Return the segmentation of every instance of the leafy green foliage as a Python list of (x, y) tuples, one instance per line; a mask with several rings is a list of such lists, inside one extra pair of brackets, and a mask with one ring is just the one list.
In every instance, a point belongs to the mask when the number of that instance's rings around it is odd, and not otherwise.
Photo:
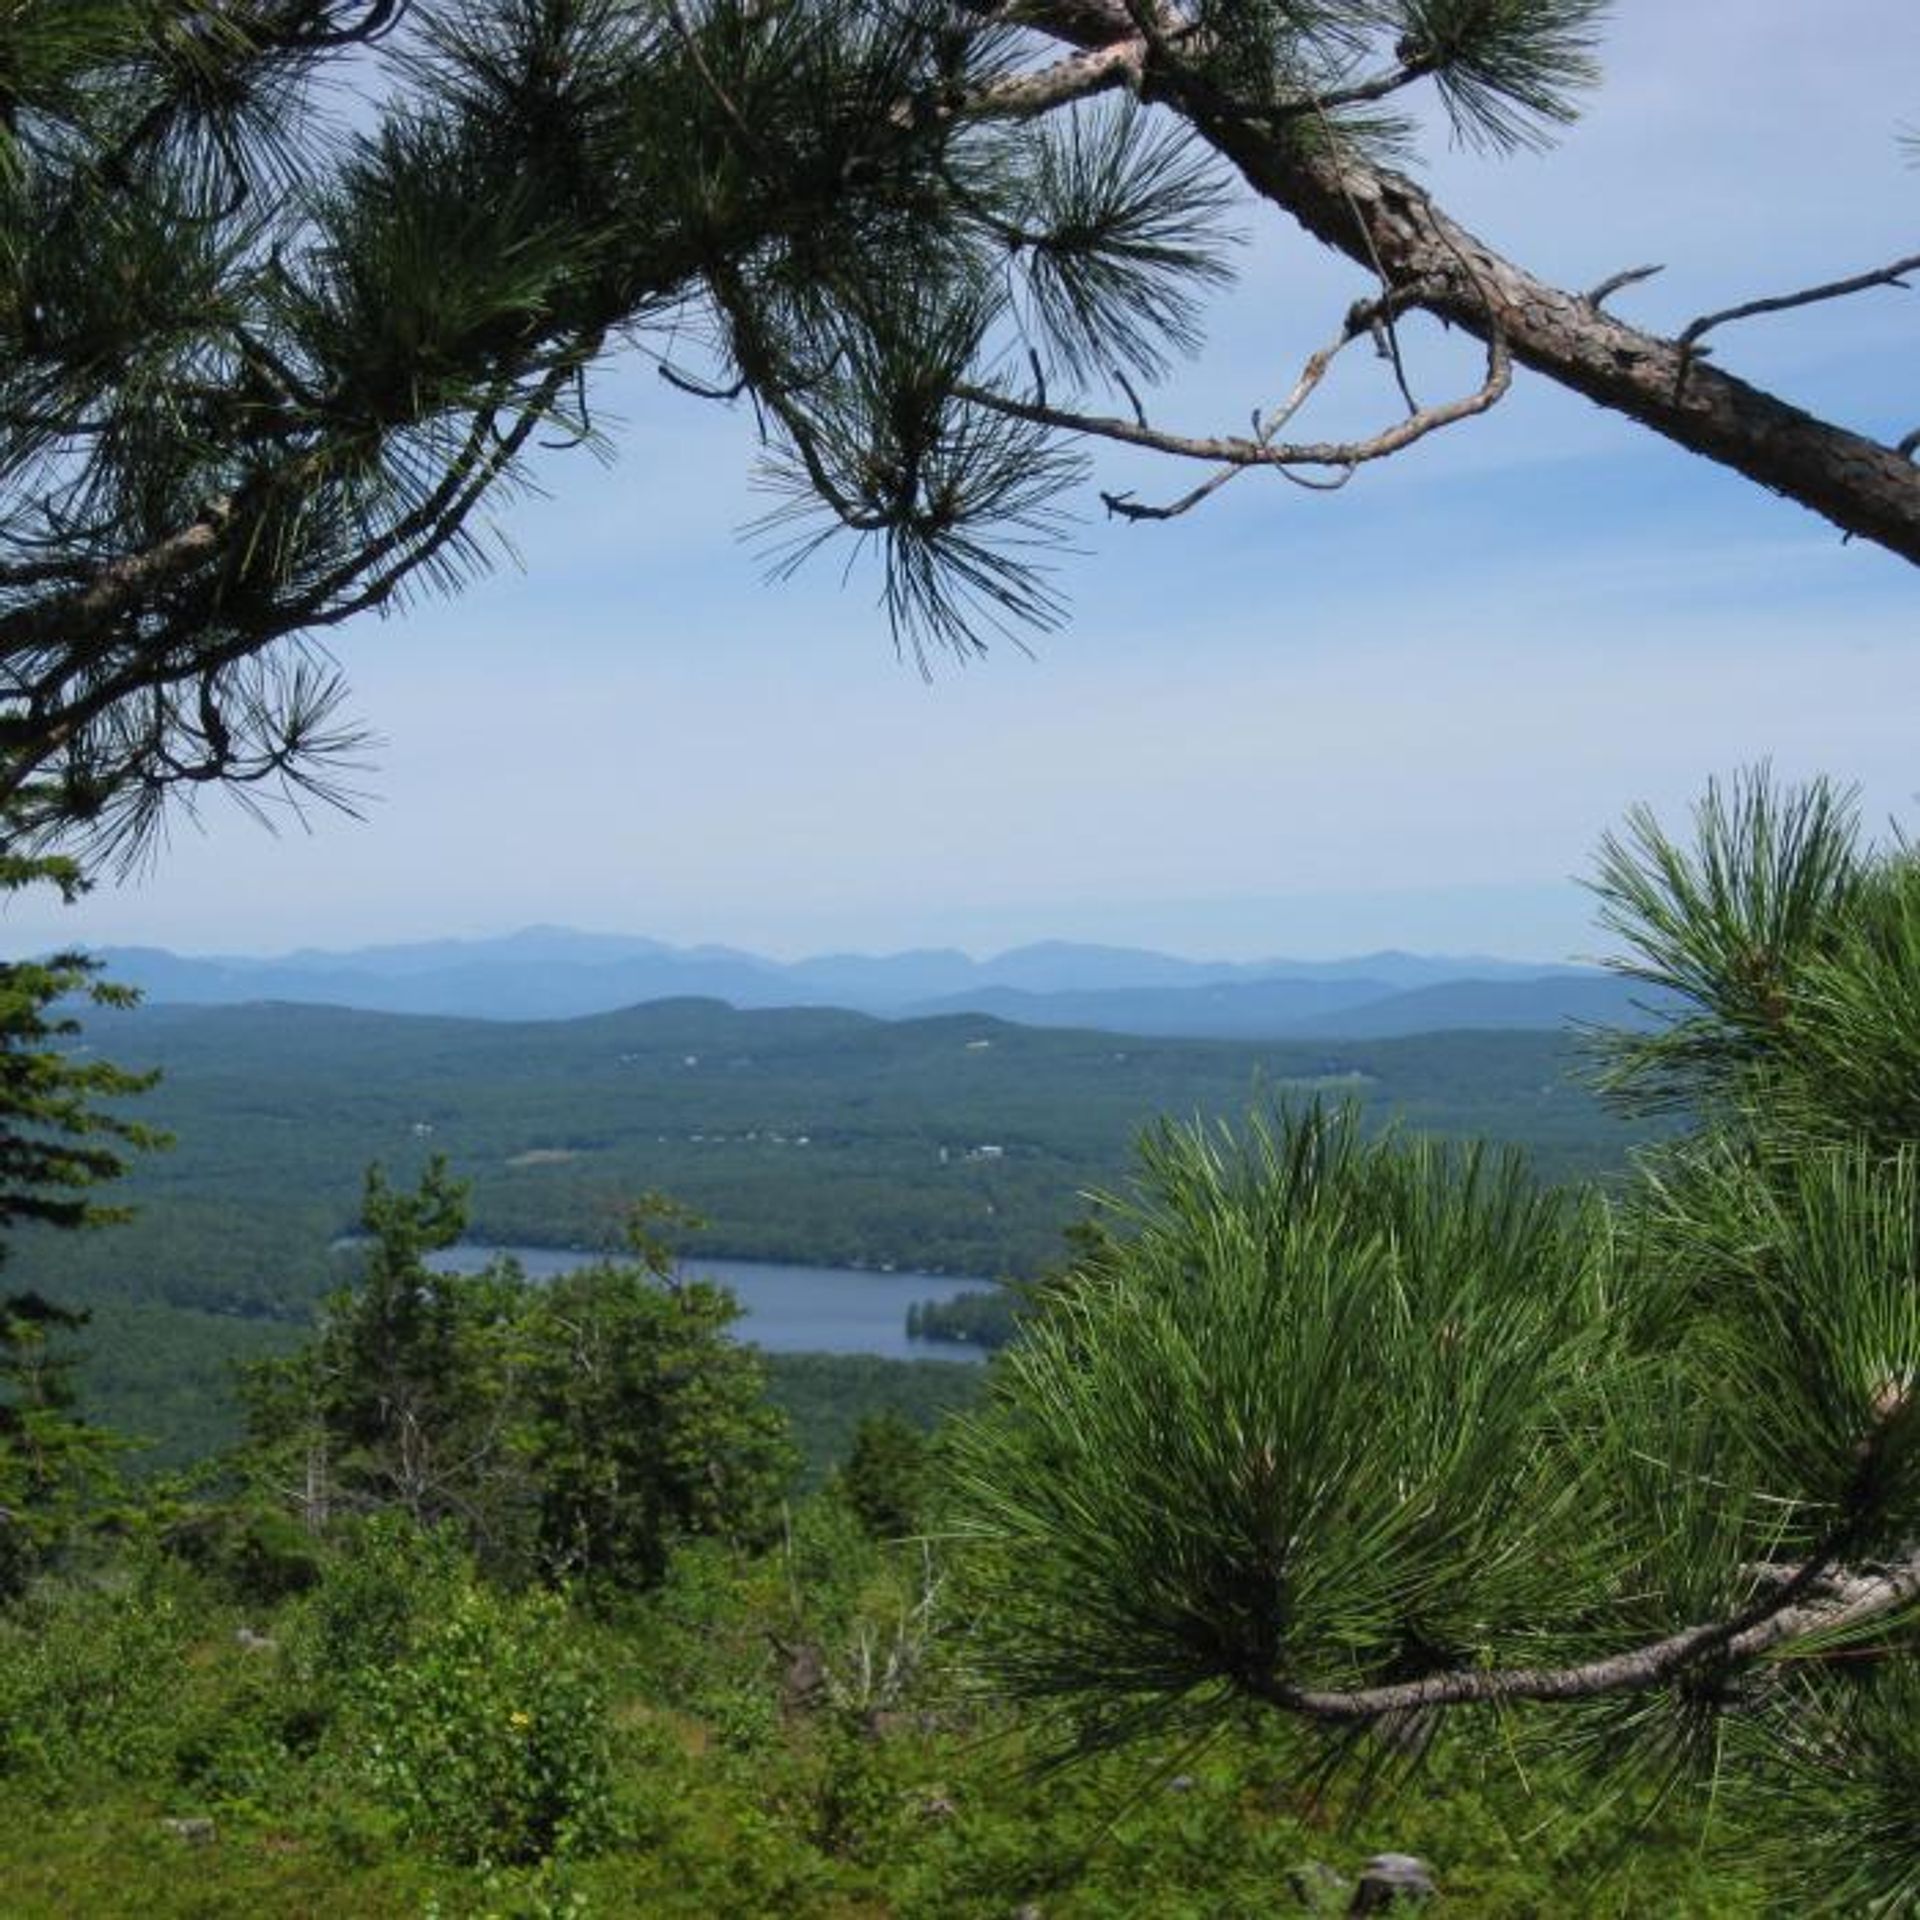
[(197, 1571), (216, 1590), (238, 1605), (272, 1605), (313, 1588), (322, 1579), (323, 1563), (320, 1545), (312, 1534), (284, 1512), (262, 1504), (232, 1503), (217, 1504), (191, 1503), (178, 1514), (161, 1519), (155, 1533), (167, 1554)]
[(168, 1737), (167, 1702), (181, 1680), (188, 1632), (178, 1584), (137, 1565), (117, 1588), (47, 1585), (0, 1614), (0, 1780), (46, 1791), (93, 1772), (136, 1773), (157, 1765)]
[[(114, 1586), (47, 1584), (25, 1618), (0, 1617), (1, 1872), (12, 1914), (233, 1915), (302, 1910), (346, 1915), (643, 1913), (671, 1920), (886, 1911), (910, 1920), (1003, 1920), (1011, 1904), (1033, 1902), (1072, 1920), (1258, 1915), (1287, 1910), (1294, 1885), (1332, 1888), (1337, 1911), (1361, 1860), (1391, 1845), (1429, 1858), (1452, 1905), (1490, 1920), (1680, 1913), (1725, 1920), (1766, 1910), (1753, 1832), (1737, 1826), (1707, 1855), (1674, 1819), (1596, 1805), (1562, 1762), (1530, 1765), (1528, 1778), (1443, 1758), (1418, 1794), (1349, 1828), (1331, 1825), (1296, 1744), (1270, 1728), (1230, 1727), (1202, 1754), (1169, 1747), (1036, 1777), (1028, 1729), (997, 1706), (957, 1694), (941, 1648), (964, 1617), (928, 1610), (925, 1549), (889, 1550), (865, 1539), (836, 1500), (796, 1508), (790, 1540), (762, 1555), (701, 1542), (678, 1560), (662, 1587), (615, 1620), (546, 1601), (531, 1609), (478, 1592), (455, 1542), (388, 1521), (342, 1532), (326, 1547), (323, 1582), (279, 1606), (238, 1614), (194, 1575), (134, 1558)], [(581, 1758), (535, 1772), (500, 1738), (543, 1692), (535, 1658), (572, 1676), (554, 1693), (581, 1717), (566, 1739)], [(537, 1833), (546, 1820), (562, 1852), (509, 1865), (506, 1838)], [(196, 1847), (161, 1820), (212, 1821), (213, 1843)], [(805, 1648), (824, 1678), (809, 1691), (795, 1662)], [(558, 1821), (551, 1783), (579, 1783)], [(495, 1682), (512, 1668), (532, 1692)], [(478, 1668), (451, 1658), (482, 1648)]]
[(664, 1208), (656, 1199), (633, 1222), (634, 1263), (600, 1263), (535, 1287), (508, 1261), (473, 1276), (433, 1271), (425, 1257), (457, 1239), (465, 1223), (465, 1192), (436, 1158), (413, 1191), (394, 1191), (376, 1169), (368, 1177), (363, 1223), (369, 1235), (361, 1280), (332, 1298), (317, 1338), (296, 1356), (256, 1366), (247, 1384), (254, 1473), (319, 1530), (338, 1514), (395, 1508), (424, 1528), (451, 1521), (495, 1571), (633, 1589), (658, 1582), (676, 1543), (703, 1534), (752, 1541), (769, 1533), (795, 1463), (782, 1418), (765, 1400), (758, 1356), (725, 1337), (738, 1309), (724, 1288), (677, 1281), (652, 1225)]
[(363, 1674), (355, 1721), (369, 1784), (397, 1813), (405, 1829), (458, 1860), (521, 1863), (568, 1851), (591, 1851), (606, 1838), (611, 1807), (602, 1695), (565, 1640), (563, 1608), (551, 1595), (508, 1598), (471, 1586), (457, 1594), (450, 1612), (420, 1633), (400, 1663)]
[(801, 1486), (817, 1490), (846, 1459), (861, 1421), (870, 1416), (893, 1414), (927, 1431), (948, 1415), (975, 1402), (984, 1388), (985, 1370), (973, 1364), (924, 1360), (901, 1362), (864, 1354), (774, 1353), (765, 1356), (768, 1395), (787, 1415), (803, 1459)]
[(368, 1516), (345, 1527), (334, 1537), (324, 1580), (303, 1599), (292, 1615), (291, 1658), (311, 1688), (322, 1693), (356, 1684), (358, 1676), (387, 1671), (404, 1659), (421, 1635), (445, 1616), (472, 1576), (455, 1534), (449, 1527), (424, 1532), (405, 1517), (391, 1512)]
[(918, 1428), (895, 1413), (885, 1412), (866, 1416), (856, 1430), (838, 1486), (865, 1530), (876, 1539), (897, 1539), (918, 1532), (927, 1500), (930, 1466), (927, 1440)]

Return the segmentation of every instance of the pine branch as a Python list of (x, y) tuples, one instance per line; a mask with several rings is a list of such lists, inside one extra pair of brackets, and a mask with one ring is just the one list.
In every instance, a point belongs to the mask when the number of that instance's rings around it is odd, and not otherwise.
[(1657, 1642), (1570, 1667), (1551, 1669), (1480, 1669), (1435, 1674), (1413, 1681), (1355, 1690), (1303, 1689), (1261, 1675), (1246, 1678), (1247, 1692), (1278, 1709), (1325, 1721), (1369, 1722), (1393, 1715), (1464, 1706), (1578, 1700), (1646, 1691), (1667, 1685), (1693, 1668), (1716, 1662), (1751, 1664), (1802, 1642), (1830, 1643), (1833, 1637), (1884, 1621), (1920, 1599), (1920, 1553), (1876, 1572), (1835, 1571), (1831, 1558), (1818, 1554), (1747, 1609), (1727, 1620), (1692, 1627)]

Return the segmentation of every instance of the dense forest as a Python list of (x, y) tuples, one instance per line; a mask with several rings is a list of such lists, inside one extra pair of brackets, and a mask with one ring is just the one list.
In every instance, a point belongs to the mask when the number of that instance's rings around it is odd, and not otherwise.
[(364, 1168), (376, 1161), (404, 1180), (439, 1153), (471, 1187), (472, 1233), (481, 1240), (602, 1250), (618, 1245), (624, 1209), (638, 1193), (666, 1190), (702, 1219), (680, 1238), (684, 1253), (1025, 1277), (1058, 1258), (1063, 1228), (1087, 1211), (1087, 1193), (1124, 1188), (1138, 1135), (1160, 1115), (1242, 1118), (1248, 1111), (1312, 1098), (1355, 1099), (1378, 1121), (1524, 1144), (1547, 1179), (1617, 1172), (1646, 1125), (1625, 1125), (1572, 1076), (1580, 1043), (1544, 1033), (1452, 1033), (1366, 1043), (1260, 1044), (1158, 1040), (1014, 1027), (980, 1015), (894, 1022), (822, 1009), (738, 1012), (717, 1002), (679, 1000), (574, 1021), (507, 1024), (288, 1006), (107, 1010), (90, 1021), (86, 1043), (119, 1062), (162, 1074), (137, 1107), (174, 1145), (141, 1158), (119, 1185), (136, 1218), (98, 1237), (23, 1230), (11, 1266), (21, 1282), (96, 1311), (87, 1381), (90, 1399), (114, 1425), (161, 1443), (160, 1460), (179, 1463), (230, 1435), (227, 1363), (285, 1349), (353, 1259), (338, 1243), (354, 1229)]

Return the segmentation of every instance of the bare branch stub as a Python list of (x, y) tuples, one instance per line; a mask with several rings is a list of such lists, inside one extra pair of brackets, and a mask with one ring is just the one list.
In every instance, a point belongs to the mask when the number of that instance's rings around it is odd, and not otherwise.
[[(956, 390), (962, 400), (1038, 424), (1178, 457), (1208, 461), (1219, 470), (1185, 494), (1165, 504), (1142, 503), (1129, 492), (1102, 492), (1100, 497), (1109, 516), (1138, 522), (1170, 520), (1191, 511), (1240, 473), (1252, 468), (1269, 468), (1295, 484), (1316, 491), (1339, 490), (1361, 466), (1389, 456), (1446, 427), (1487, 411), (1503, 397), (1511, 382), (1511, 359), (1504, 334), (1497, 326), (1489, 337), (1484, 379), (1472, 393), (1442, 405), (1418, 409), (1373, 436), (1345, 442), (1283, 442), (1276, 437), (1320, 386), (1337, 356), (1357, 338), (1371, 337), (1392, 297), (1356, 302), (1337, 336), (1309, 358), (1288, 396), (1261, 420), (1251, 436), (1189, 436), (1152, 426), (1130, 384), (1121, 383), (1136, 411), (1134, 419), (1088, 414), (965, 384)], [(1300, 469), (1331, 469), (1331, 477), (1317, 477)]]
[(1601, 309), (1608, 298), (1630, 286), (1644, 282), (1665, 270), (1661, 264), (1645, 264), (1622, 270), (1602, 280), (1582, 296), (1585, 303), (1597, 311)]
[(1143, 429), (1148, 429), (1148, 419), (1144, 404), (1135, 388), (1125, 375), (1123, 370), (1116, 367), (1112, 371), (1112, 376), (1131, 405), (1136, 423)]

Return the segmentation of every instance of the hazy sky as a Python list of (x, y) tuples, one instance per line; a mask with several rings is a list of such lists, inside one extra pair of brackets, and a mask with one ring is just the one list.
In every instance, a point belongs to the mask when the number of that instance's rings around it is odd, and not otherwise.
[[(1550, 957), (1591, 950), (1578, 874), (1600, 833), (1637, 799), (1678, 815), (1709, 774), (1758, 759), (1859, 782), (1873, 817), (1919, 821), (1920, 581), (1903, 563), (1841, 542), (1820, 521), (1525, 375), (1499, 410), (1321, 498), (1248, 474), (1201, 512), (1170, 526), (1107, 525), (1092, 498), (1062, 579), (1075, 611), (1066, 631), (926, 679), (894, 658), (869, 573), (828, 558), (778, 588), (737, 530), (753, 516), (751, 421), (670, 392), (640, 368), (605, 382), (600, 412), (619, 417), (617, 465), (573, 454), (543, 469), (550, 495), (511, 516), (521, 560), (453, 601), (342, 631), (336, 645), (379, 746), (363, 821), (323, 814), (270, 835), (224, 804), (177, 828), (148, 872), (63, 916), (20, 905), (0, 933), (16, 951), (58, 938), (237, 952), (499, 931), (540, 920), (784, 952), (951, 943), (982, 951), (1044, 936), (1121, 940), (1203, 955), (1326, 954), (1387, 944)], [(1920, 251), (1920, 174), (1902, 165), (1897, 135), (1920, 118), (1920, 11), (1907, 0), (1623, 0), (1607, 43), (1608, 84), (1553, 154), (1492, 163), (1436, 149), (1427, 175), (1452, 213), (1540, 273), (1577, 287), (1646, 260), (1668, 271), (1616, 305), (1652, 325)], [(1211, 349), (1155, 411), (1193, 430), (1232, 429), (1283, 389), (1365, 284), (1280, 223), (1249, 211), (1242, 285), (1218, 307)], [(1920, 296), (1890, 292), (1725, 330), (1720, 364), (1887, 439), (1920, 424)], [(1358, 364), (1316, 418), (1328, 432), (1385, 422), (1392, 396)], [(1423, 398), (1472, 382), (1472, 358), (1419, 329), (1408, 341)], [(1100, 479), (1165, 494), (1190, 478), (1101, 461)]]

